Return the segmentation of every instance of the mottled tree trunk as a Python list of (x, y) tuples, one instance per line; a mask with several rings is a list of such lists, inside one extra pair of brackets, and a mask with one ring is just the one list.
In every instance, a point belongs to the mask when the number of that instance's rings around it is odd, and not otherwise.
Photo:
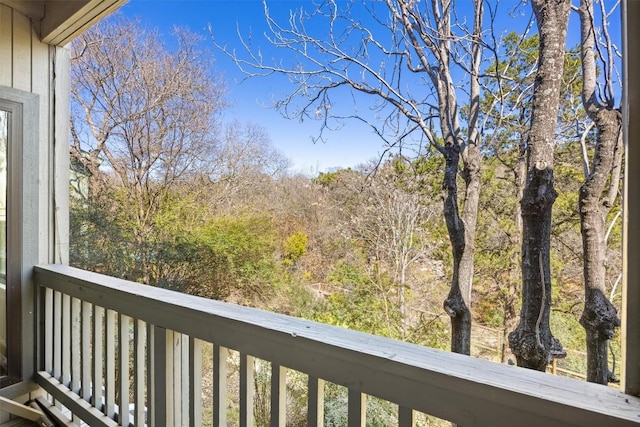
[(617, 311), (606, 296), (605, 290), (607, 242), (605, 238), (607, 226), (606, 219), (613, 201), (607, 194), (611, 184), (617, 189), (617, 179), (611, 177), (617, 158), (621, 157), (621, 114), (614, 110), (600, 110), (595, 117), (597, 129), (597, 147), (591, 172), (579, 192), (579, 207), (583, 245), (584, 278), (585, 282), (585, 306), (580, 321), (586, 332), (587, 356), (587, 381), (606, 384), (613, 378), (608, 367), (608, 344), (620, 322), (617, 315)]
[(527, 147), (527, 170), (526, 183), (521, 202), (523, 225), (522, 264), (522, 306), (519, 325), (509, 336), (509, 343), (519, 366), (544, 371), (552, 358), (563, 354), (562, 345), (552, 335), (549, 324), (551, 293), (550, 266), (550, 240), (552, 207), (557, 195), (554, 186), (554, 144), (563, 68), (568, 17), (571, 6), (570, 0), (532, 0), (532, 6), (537, 20), (540, 42), (540, 49), (533, 101), (532, 118)]
[(475, 235), (480, 184), (480, 154), (476, 145), (468, 144), (463, 154), (464, 166), (462, 174), (465, 181), (465, 199), (462, 214), (458, 210), (456, 177), (461, 154), (457, 145), (450, 145), (446, 147), (446, 165), (443, 183), (444, 201), (444, 216), (452, 246), (453, 262), (453, 272), (450, 290), (447, 298), (444, 302), (444, 308), (451, 318), (451, 351), (462, 354), (470, 355), (471, 323), (470, 300), (474, 269), (474, 257)]
[[(607, 241), (606, 243), (607, 216), (617, 196), (622, 158), (622, 145), (621, 132), (622, 116), (613, 106), (613, 92), (606, 89), (601, 100), (597, 98), (596, 91), (596, 78), (595, 26), (593, 20), (593, 0), (582, 0), (579, 11), (581, 26), (581, 52), (583, 83), (582, 97), (584, 106), (589, 116), (595, 122), (597, 133), (596, 146), (591, 168), (585, 157), (585, 181), (579, 191), (579, 208), (583, 246), (583, 263), (585, 287), (585, 306), (580, 321), (586, 332), (587, 360), (587, 381), (606, 385), (613, 377), (608, 367), (608, 344), (620, 322), (615, 308), (607, 298), (605, 290)], [(604, 87), (611, 88), (611, 82), (607, 81)], [(610, 75), (607, 69), (605, 75)]]
[[(474, 19), (470, 84), (469, 116), (466, 142), (460, 139), (460, 128), (457, 116), (457, 106), (454, 86), (448, 66), (450, 49), (448, 41), (440, 44), (441, 52), (447, 54), (443, 69), (444, 73), (437, 86), (440, 105), (441, 118), (449, 118), (441, 123), (446, 144), (441, 151), (445, 158), (445, 171), (443, 180), (444, 202), (444, 216), (452, 246), (453, 262), (453, 272), (450, 291), (442, 306), (451, 318), (451, 352), (469, 355), (471, 344), (471, 317), (470, 306), (474, 267), (475, 234), (477, 222), (480, 186), (481, 155), (479, 150), (480, 134), (478, 122), (480, 110), (480, 84), (479, 79), (482, 54), (482, 44), (481, 40), (483, 13), (483, 4), (481, 0), (474, 0)], [(457, 178), (460, 159), (463, 165), (461, 176), (465, 182), (465, 191), (461, 214), (458, 209), (457, 190)], [(440, 33), (449, 36), (450, 29), (447, 16), (445, 25), (440, 28)], [(447, 11), (451, 2), (447, 1), (442, 4)]]

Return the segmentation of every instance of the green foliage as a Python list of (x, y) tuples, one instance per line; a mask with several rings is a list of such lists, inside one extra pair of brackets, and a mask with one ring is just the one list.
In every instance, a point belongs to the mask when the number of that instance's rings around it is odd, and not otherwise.
[(315, 306), (309, 316), (312, 320), (369, 333), (390, 337), (398, 337), (399, 313), (391, 307), (386, 300), (376, 293), (367, 275), (361, 268), (346, 262), (339, 262), (327, 278), (333, 287), (333, 291), (325, 301)]
[(224, 217), (211, 220), (199, 228), (177, 239), (172, 252), (165, 259), (171, 262), (178, 262), (182, 259), (188, 262), (192, 270), (197, 273), (197, 279), (186, 281), (177, 285), (180, 289), (197, 295), (210, 296), (222, 290), (227, 294), (237, 290), (246, 295), (267, 293), (270, 284), (277, 276), (277, 269), (273, 257), (275, 250), (276, 234), (272, 223), (268, 218), (254, 217)]
[(93, 200), (94, 203), (87, 203), (85, 199), (75, 198), (70, 198), (70, 263), (74, 266), (117, 277), (130, 277), (135, 265), (135, 258), (131, 241), (131, 235), (120, 223), (114, 208), (106, 201), (110, 198), (117, 200), (115, 191), (108, 190), (102, 193), (102, 197)]
[(308, 239), (307, 235), (300, 231), (297, 231), (292, 235), (287, 238), (283, 243), (284, 256), (285, 264), (292, 264), (298, 261), (307, 251), (307, 247)]
[(565, 312), (555, 309), (552, 313), (550, 320), (550, 325), (555, 337), (559, 339), (567, 352), (566, 358), (558, 360), (558, 366), (562, 368), (579, 374), (586, 375), (585, 333), (584, 329), (579, 323), (579, 314), (569, 312)]
[(128, 207), (124, 192), (116, 187), (94, 196), (89, 203), (82, 200), (72, 200), (71, 209), (72, 236), (71, 265), (135, 281), (142, 281), (141, 260), (144, 256), (149, 267), (148, 276), (149, 284), (221, 300), (234, 293), (247, 297), (266, 295), (282, 275), (275, 258), (277, 246), (277, 230), (271, 218), (263, 216), (241, 215), (233, 217), (206, 217), (206, 209), (198, 202), (196, 193), (169, 194), (164, 198), (151, 223), (152, 227), (141, 242), (136, 238), (135, 225), (126, 214)]
[(313, 181), (314, 184), (319, 185), (323, 187), (329, 187), (339, 181), (340, 177), (340, 172), (320, 172), (319, 174)]

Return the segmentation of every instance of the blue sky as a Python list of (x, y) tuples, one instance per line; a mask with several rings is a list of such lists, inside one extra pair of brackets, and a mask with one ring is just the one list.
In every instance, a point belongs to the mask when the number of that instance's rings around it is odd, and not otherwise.
[[(291, 87), (279, 79), (262, 78), (248, 80), (241, 83), (243, 76), (232, 61), (214, 49), (208, 38), (208, 24), (212, 26), (216, 38), (221, 42), (230, 44), (237, 43), (236, 24), (246, 35), (250, 31), (255, 35), (262, 34), (265, 27), (264, 9), (261, 0), (131, 0), (119, 10), (127, 17), (138, 17), (147, 27), (157, 27), (164, 34), (169, 35), (174, 25), (189, 27), (191, 31), (207, 36), (206, 46), (215, 56), (217, 70), (224, 75), (228, 85), (228, 99), (235, 105), (225, 114), (225, 118), (257, 123), (267, 129), (273, 145), (279, 149), (292, 161), (294, 169), (311, 174), (337, 167), (352, 167), (377, 157), (382, 144), (370, 130), (357, 123), (347, 123), (340, 131), (325, 133), (325, 142), (313, 142), (312, 138), (318, 137), (320, 124), (314, 121), (301, 122), (284, 119), (280, 113), (264, 106), (270, 105), (272, 97), (282, 95)], [(287, 15), (289, 10), (311, 1), (292, 1), (280, 0), (271, 2), (273, 12)]]
[[(274, 77), (243, 80), (243, 75), (235, 64), (221, 52), (215, 50), (209, 38), (208, 28), (210, 24), (218, 42), (230, 46), (240, 46), (237, 29), (246, 37), (250, 32), (256, 41), (260, 41), (266, 28), (262, 0), (130, 0), (119, 11), (127, 17), (138, 17), (147, 27), (157, 27), (161, 33), (169, 35), (174, 26), (183, 26), (207, 38), (203, 46), (210, 49), (215, 58), (217, 71), (224, 75), (229, 90), (228, 99), (234, 105), (225, 115), (226, 120), (236, 119), (253, 122), (262, 126), (268, 131), (273, 145), (282, 151), (293, 163), (294, 169), (311, 174), (337, 167), (352, 167), (377, 157), (383, 150), (383, 144), (367, 127), (354, 121), (346, 122), (340, 130), (323, 134), (325, 142), (313, 143), (311, 139), (319, 135), (320, 124), (315, 120), (297, 121), (284, 119), (279, 112), (265, 107), (271, 104), (271, 99), (282, 97), (294, 88), (283, 78)], [(521, 7), (514, 12), (509, 10), (518, 2), (514, 0), (503, 0), (500, 4), (500, 18), (497, 25), (502, 33), (524, 27), (530, 16), (530, 6)], [(311, 0), (269, 0), (271, 14), (284, 24), (291, 8), (314, 7)], [(578, 40), (577, 16), (573, 13), (568, 45), (574, 46)], [(270, 55), (268, 43), (261, 42), (265, 55)], [(619, 32), (618, 22), (614, 19), (611, 31)], [(604, 0), (606, 5), (615, 0)]]

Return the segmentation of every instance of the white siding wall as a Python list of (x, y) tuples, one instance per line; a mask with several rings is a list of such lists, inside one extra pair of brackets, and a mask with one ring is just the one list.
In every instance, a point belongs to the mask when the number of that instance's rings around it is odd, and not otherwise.
[[(34, 336), (35, 326), (34, 286), (30, 278), (33, 264), (48, 263), (68, 263), (68, 232), (69, 110), (69, 53), (66, 49), (41, 43), (28, 17), (5, 5), (0, 4), (0, 89), (9, 88), (38, 95), (37, 120), (32, 116), (23, 118), (26, 124), (37, 128), (37, 142), (31, 144), (31, 148), (24, 146), (27, 153), (23, 153), (23, 157), (29, 165), (22, 175), (24, 180), (23, 188), (32, 195), (37, 191), (37, 197), (28, 197), (23, 200), (23, 215), (32, 217), (31, 221), (23, 222), (23, 270), (28, 275), (23, 277), (22, 305), (22, 377), (24, 381), (0, 390), (0, 395), (22, 402), (33, 396), (32, 391), (37, 390), (33, 381), (36, 355), (33, 349), (38, 338)], [(8, 415), (0, 410), (0, 424)], [(33, 161), (33, 152), (37, 147), (37, 162)]]
[(0, 85), (32, 93), (39, 94), (39, 137), (40, 141), (39, 164), (39, 214), (38, 263), (68, 263), (68, 162), (69, 144), (68, 140), (69, 106), (69, 53), (66, 49), (41, 43), (28, 18), (7, 6), (0, 4)]

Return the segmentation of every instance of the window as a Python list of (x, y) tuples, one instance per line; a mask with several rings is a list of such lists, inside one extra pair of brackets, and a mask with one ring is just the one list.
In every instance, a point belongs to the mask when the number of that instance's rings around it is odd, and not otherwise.
[(34, 291), (31, 281), (31, 266), (37, 262), (38, 210), (38, 166), (38, 96), (20, 91), (0, 87), (0, 388), (22, 381), (33, 373), (34, 349)]

